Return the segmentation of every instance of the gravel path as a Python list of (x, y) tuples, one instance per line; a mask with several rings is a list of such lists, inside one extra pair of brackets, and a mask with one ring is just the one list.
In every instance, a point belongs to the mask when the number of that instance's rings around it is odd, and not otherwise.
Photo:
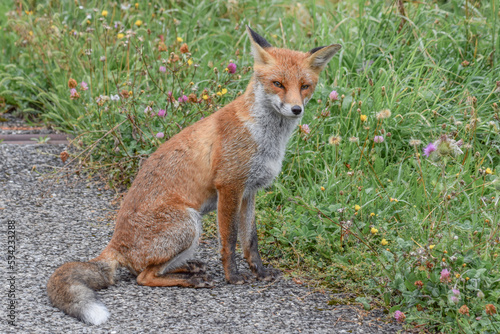
[[(85, 261), (98, 255), (110, 239), (114, 228), (113, 216), (117, 208), (111, 204), (114, 194), (101, 188), (101, 184), (76, 176), (55, 180), (43, 175), (63, 165), (58, 154), (66, 148), (62, 145), (0, 145), (0, 207), (1, 241), (0, 270), (2, 303), (0, 333), (267, 333), (395, 333), (402, 328), (394, 323), (383, 323), (385, 315), (380, 311), (365, 312), (356, 305), (327, 305), (332, 295), (312, 291), (287, 279), (281, 278), (272, 284), (256, 282), (238, 286), (225, 284), (215, 241), (210, 239), (202, 241), (197, 257), (207, 264), (216, 282), (214, 289), (156, 288), (139, 286), (132, 275), (125, 270), (120, 270), (117, 284), (99, 292), (99, 297), (111, 312), (110, 320), (102, 326), (88, 326), (64, 314), (50, 305), (46, 294), (45, 285), (52, 272), (65, 261)], [(8, 231), (15, 230), (15, 268), (9, 268), (8, 255)], [(16, 327), (9, 325), (10, 301), (16, 302), (14, 311)], [(239, 268), (249, 270), (242, 261)]]

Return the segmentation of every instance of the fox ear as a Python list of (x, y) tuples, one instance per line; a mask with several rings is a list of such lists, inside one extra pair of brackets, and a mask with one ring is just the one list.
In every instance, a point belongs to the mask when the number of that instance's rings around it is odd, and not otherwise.
[(252, 52), (254, 59), (255, 64), (262, 64), (260, 65), (270, 64), (274, 63), (274, 58), (265, 50), (273, 46), (261, 36), (254, 31), (247, 25), (247, 32), (250, 38), (252, 45)]
[(310, 54), (306, 60), (311, 68), (316, 71), (320, 71), (324, 69), (328, 63), (336, 53), (343, 47), (339, 44), (333, 44), (328, 46), (317, 47), (309, 51), (309, 55)]

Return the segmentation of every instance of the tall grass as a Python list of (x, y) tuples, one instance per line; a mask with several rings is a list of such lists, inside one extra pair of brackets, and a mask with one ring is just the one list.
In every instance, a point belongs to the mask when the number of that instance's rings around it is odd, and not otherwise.
[[(498, 308), (500, 275), (498, 271), (499, 234), (499, 140), (500, 66), (498, 28), (499, 4), (495, 1), (405, 2), (403, 10), (398, 2), (317, 2), (253, 1), (199, 1), (142, 2), (128, 6), (111, 3), (47, 1), (0, 7), (1, 11), (11, 10), (1, 33), (0, 95), (3, 99), (77, 137), (78, 158), (90, 169), (103, 171), (111, 182), (131, 182), (139, 165), (159, 144), (193, 122), (216, 111), (243, 91), (251, 74), (252, 61), (244, 28), (247, 23), (276, 46), (306, 51), (316, 46), (340, 42), (343, 48), (322, 75), (322, 81), (306, 110), (306, 116), (290, 143), (282, 173), (271, 188), (261, 192), (258, 201), (259, 232), (268, 261), (291, 271), (292, 275), (305, 275), (323, 282), (333, 289), (357, 292), (359, 301), (367, 308), (377, 305), (385, 307), (410, 326), (423, 325), (445, 332), (494, 332), (500, 328), (500, 320), (494, 309)], [(69, 78), (77, 81), (76, 93), (70, 98)], [(427, 156), (422, 149), (433, 142), (437, 150)], [(230, 73), (226, 68), (231, 61), (237, 65), (237, 73)], [(339, 99), (329, 99), (331, 90), (338, 92)], [(157, 116), (159, 109), (166, 110), (166, 116)], [(88, 90), (82, 90), (81, 81), (88, 83)]]

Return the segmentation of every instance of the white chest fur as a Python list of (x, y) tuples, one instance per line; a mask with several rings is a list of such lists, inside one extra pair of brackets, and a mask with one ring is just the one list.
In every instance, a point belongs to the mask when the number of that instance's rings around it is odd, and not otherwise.
[(253, 112), (254, 122), (248, 123), (247, 126), (257, 144), (257, 152), (252, 158), (250, 171), (246, 186), (246, 191), (253, 192), (263, 187), (269, 186), (274, 179), (280, 172), (288, 141), (293, 131), (298, 125), (300, 118), (287, 118), (279, 114), (268, 104), (255, 104), (252, 111)]

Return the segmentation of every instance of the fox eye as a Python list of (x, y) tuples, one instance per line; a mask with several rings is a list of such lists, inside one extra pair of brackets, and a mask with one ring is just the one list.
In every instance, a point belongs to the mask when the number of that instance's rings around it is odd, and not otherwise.
[(303, 90), (307, 90), (310, 86), (311, 85), (302, 85), (301, 89)]
[(274, 81), (273, 83), (276, 87), (280, 88), (284, 88), (284, 86), (278, 81)]

